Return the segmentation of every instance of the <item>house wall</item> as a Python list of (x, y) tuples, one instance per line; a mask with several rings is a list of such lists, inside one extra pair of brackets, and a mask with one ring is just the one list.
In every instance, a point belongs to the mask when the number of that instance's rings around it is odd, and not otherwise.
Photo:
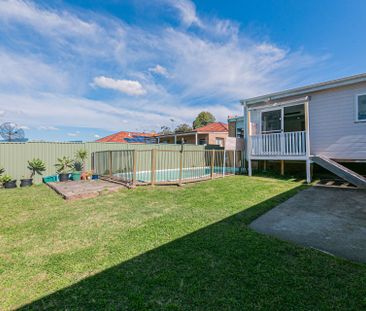
[(216, 138), (223, 138), (224, 140), (224, 147), (225, 145), (225, 141), (228, 136), (228, 135), (227, 131), (226, 133), (221, 133), (217, 132), (219, 133), (209, 133), (208, 143), (212, 145), (215, 145), (216, 143)]
[(311, 99), (309, 105), (310, 139), (310, 151), (312, 155), (323, 155), (335, 159), (349, 159), (347, 160), (357, 159), (366, 160), (366, 122), (355, 122), (355, 95), (361, 93), (366, 93), (366, 83), (360, 84), (311, 94)]

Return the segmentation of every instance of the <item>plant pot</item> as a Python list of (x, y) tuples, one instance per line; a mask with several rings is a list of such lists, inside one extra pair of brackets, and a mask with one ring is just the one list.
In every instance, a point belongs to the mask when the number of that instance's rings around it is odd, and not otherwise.
[(33, 179), (21, 179), (20, 187), (25, 187), (32, 186), (33, 184)]
[(92, 180), (96, 180), (99, 179), (99, 175), (95, 174), (92, 175)]
[(75, 181), (79, 181), (81, 178), (81, 172), (73, 172), (72, 175), (72, 180)]
[(12, 181), (7, 182), (3, 184), (4, 188), (8, 189), (15, 188), (17, 187), (16, 180), (12, 180)]
[(59, 180), (60, 182), (64, 182), (69, 180), (69, 174), (67, 173), (63, 173), (59, 174)]

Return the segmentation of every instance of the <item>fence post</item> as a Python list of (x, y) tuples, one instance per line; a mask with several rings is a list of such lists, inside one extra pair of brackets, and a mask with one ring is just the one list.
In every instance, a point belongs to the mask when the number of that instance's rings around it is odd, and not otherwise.
[(136, 175), (137, 159), (137, 152), (135, 148), (133, 151), (133, 171), (132, 182), (135, 187), (137, 180)]
[(109, 175), (111, 178), (112, 174), (112, 151), (109, 151)]
[(91, 154), (91, 169), (93, 172), (94, 174), (95, 172), (94, 173), (95, 168), (95, 154), (93, 151)]
[(156, 159), (155, 161), (156, 155), (156, 151), (157, 151), (156, 149), (152, 149), (151, 152), (151, 185), (153, 186), (155, 183), (156, 166)]
[(182, 182), (183, 168), (183, 150), (180, 151), (179, 168), (179, 184), (183, 183)]
[(237, 153), (236, 148), (233, 152), (233, 162), (234, 166), (233, 164), (234, 171), (234, 175), (236, 175), (236, 151)]
[(223, 153), (224, 153), (223, 156), (223, 177), (225, 177), (226, 169), (226, 150), (224, 150)]
[(214, 170), (215, 154), (215, 150), (212, 150), (211, 161), (211, 169), (210, 176), (211, 174), (211, 179), (213, 179), (214, 174)]

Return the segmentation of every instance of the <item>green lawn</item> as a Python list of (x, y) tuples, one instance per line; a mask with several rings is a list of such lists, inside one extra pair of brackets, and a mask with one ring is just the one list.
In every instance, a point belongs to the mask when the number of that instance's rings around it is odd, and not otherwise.
[(360, 310), (366, 308), (366, 266), (335, 258), (311, 249), (306, 249), (256, 233), (247, 227), (249, 222), (267, 210), (301, 190), (302, 186), (298, 182), (259, 177), (236, 176), (182, 187), (143, 187), (133, 190), (126, 190), (92, 199), (70, 202), (66, 202), (45, 186), (36, 186), (28, 189), (0, 190), (0, 310), (19, 308), (39, 310), (47, 309), (78, 310), (277, 310)]

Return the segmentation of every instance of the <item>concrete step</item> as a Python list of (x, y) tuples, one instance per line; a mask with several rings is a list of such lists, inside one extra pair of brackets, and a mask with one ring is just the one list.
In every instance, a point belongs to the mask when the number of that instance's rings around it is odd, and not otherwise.
[(320, 155), (316, 155), (318, 156), (312, 156), (311, 159), (313, 162), (319, 165), (333, 173), (341, 178), (354, 185), (360, 188), (365, 189), (366, 189), (366, 178), (359, 174), (328, 158)]

